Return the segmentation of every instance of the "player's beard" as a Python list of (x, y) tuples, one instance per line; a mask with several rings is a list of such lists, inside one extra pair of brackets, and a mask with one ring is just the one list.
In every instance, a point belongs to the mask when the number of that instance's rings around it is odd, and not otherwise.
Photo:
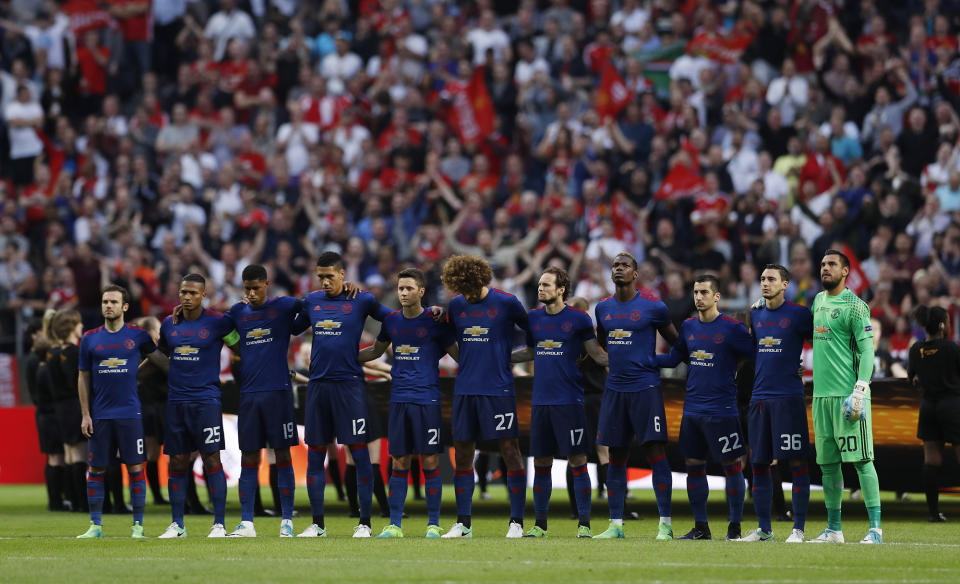
[(829, 281), (821, 277), (821, 284), (826, 291), (831, 292), (836, 289), (840, 285), (842, 280), (838, 279), (834, 281)]

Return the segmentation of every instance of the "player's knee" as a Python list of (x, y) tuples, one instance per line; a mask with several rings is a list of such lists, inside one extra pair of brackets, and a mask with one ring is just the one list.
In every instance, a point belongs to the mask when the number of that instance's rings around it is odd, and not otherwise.
[(622, 464), (626, 463), (629, 457), (629, 448), (611, 447), (609, 450), (609, 459), (611, 463), (618, 464)]
[(143, 464), (136, 464), (134, 465), (130, 465), (127, 467), (128, 473), (131, 476), (136, 474), (143, 470), (144, 466)]
[(430, 455), (425, 455), (421, 457), (421, 466), (424, 471), (429, 471), (435, 469), (439, 464), (439, 456), (435, 454)]
[(535, 457), (534, 462), (535, 466), (539, 467), (552, 466), (553, 462), (553, 457)]
[(587, 462), (587, 456), (584, 454), (577, 454), (569, 457), (568, 460), (568, 464), (571, 466), (577, 467), (585, 465)]
[(171, 469), (180, 472), (185, 471), (189, 468), (191, 460), (189, 455), (172, 455), (170, 461)]
[(204, 469), (208, 472), (213, 470), (221, 465), (219, 450), (214, 452), (205, 454), (202, 455)]
[(408, 470), (410, 467), (411, 457), (408, 455), (401, 456), (391, 456), (393, 467), (396, 470)]
[(260, 464), (260, 451), (253, 451), (249, 452), (243, 452), (241, 455), (241, 464), (244, 466), (256, 466)]
[(275, 459), (276, 463), (280, 463), (285, 464), (291, 462), (291, 454), (289, 448), (281, 448), (279, 449), (275, 449)]
[(106, 468), (104, 467), (98, 467), (88, 466), (88, 470), (90, 473), (97, 474), (101, 474), (106, 472)]

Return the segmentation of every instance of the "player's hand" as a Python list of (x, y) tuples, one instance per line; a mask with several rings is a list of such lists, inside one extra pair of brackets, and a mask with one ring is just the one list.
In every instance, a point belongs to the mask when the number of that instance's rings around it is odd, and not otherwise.
[(655, 369), (659, 369), (659, 365), (655, 354), (648, 354), (644, 359), (644, 366)]
[(91, 417), (88, 415), (84, 415), (82, 419), (81, 428), (82, 434), (87, 438), (92, 437), (93, 433), (93, 425)]
[(360, 287), (356, 284), (352, 282), (345, 281), (343, 285), (343, 290), (345, 294), (347, 299), (352, 299), (357, 296), (358, 292), (360, 291)]
[(444, 308), (440, 306), (431, 306), (430, 309), (431, 312), (436, 323), (437, 322), (442, 322), (446, 316), (446, 312)]
[(864, 401), (869, 391), (869, 384), (863, 381), (857, 381), (851, 394), (844, 401), (841, 408), (841, 412), (846, 420), (853, 421), (857, 421), (861, 419), (864, 409)]
[(183, 310), (182, 305), (177, 304), (173, 310), (171, 315), (172, 319), (172, 324), (177, 325), (182, 316)]
[(753, 309), (761, 309), (765, 307), (765, 299), (761, 297), (761, 298), (757, 300), (752, 304), (750, 308)]

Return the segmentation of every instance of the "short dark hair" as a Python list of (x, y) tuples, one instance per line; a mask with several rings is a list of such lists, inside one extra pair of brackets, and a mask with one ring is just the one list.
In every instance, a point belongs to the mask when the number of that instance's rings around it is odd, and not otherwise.
[(125, 287), (115, 284), (111, 284), (104, 287), (101, 292), (101, 301), (104, 294), (110, 292), (119, 292), (122, 297), (122, 304), (129, 304), (130, 298), (129, 293)]
[(614, 256), (615, 258), (621, 256), (628, 257), (632, 262), (633, 268), (634, 270), (638, 269), (639, 265), (637, 260), (634, 255), (627, 251), (621, 251)]
[(562, 300), (566, 301), (569, 296), (570, 288), (570, 279), (565, 269), (553, 266), (549, 266), (543, 272), (543, 274), (553, 274), (555, 277), (555, 284), (557, 288), (563, 288)]
[(922, 326), (926, 332), (928, 336), (932, 336), (942, 331), (942, 327), (945, 328), (949, 321), (949, 316), (945, 309), (938, 306), (930, 307), (922, 305), (915, 309), (914, 316), (918, 324)]
[(398, 280), (404, 278), (409, 278), (415, 280), (419, 288), (426, 288), (426, 279), (424, 274), (421, 270), (414, 268), (407, 268), (399, 272), (398, 276)]
[(205, 290), (205, 285), (206, 281), (204, 277), (197, 273), (189, 273), (182, 278), (182, 282), (190, 282), (199, 283)]
[(778, 271), (782, 280), (787, 282), (791, 281), (791, 274), (789, 270), (785, 267), (779, 264), (768, 264), (764, 266), (764, 270), (774, 270)]
[(836, 255), (840, 257), (841, 262), (841, 267), (850, 268), (850, 263), (849, 258), (842, 252), (838, 250), (830, 248), (824, 253), (824, 257), (831, 255)]
[(243, 269), (241, 277), (243, 281), (267, 281), (268, 279), (266, 268), (264, 266), (256, 264), (250, 264)]
[(701, 274), (695, 278), (694, 283), (709, 283), (713, 292), (715, 293), (719, 292), (720, 288), (720, 283), (719, 279), (715, 276), (711, 274)]
[(335, 252), (329, 251), (320, 254), (315, 265), (318, 267), (332, 267), (336, 269), (343, 269), (343, 260), (341, 255)]

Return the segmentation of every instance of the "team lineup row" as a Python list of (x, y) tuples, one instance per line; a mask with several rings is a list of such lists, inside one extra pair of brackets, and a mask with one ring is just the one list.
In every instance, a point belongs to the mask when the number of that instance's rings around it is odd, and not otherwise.
[[(762, 298), (750, 309), (746, 325), (718, 312), (719, 282), (711, 274), (697, 277), (692, 291), (698, 314), (675, 328), (663, 303), (636, 287), (637, 260), (627, 252), (616, 255), (610, 268), (616, 294), (597, 304), (594, 317), (567, 304), (570, 281), (564, 270), (550, 266), (539, 278), (538, 299), (543, 306), (527, 312), (514, 295), (488, 287), (493, 272), (482, 258), (454, 255), (443, 265), (442, 282), (455, 295), (446, 310), (422, 308), (425, 276), (415, 268), (401, 271), (396, 282), (401, 311), (390, 311), (369, 294), (345, 283), (341, 256), (324, 252), (315, 266), (319, 289), (302, 299), (268, 296), (270, 282), (265, 268), (254, 264), (243, 270), (244, 299), (223, 315), (204, 309), (205, 279), (194, 273), (180, 282), (180, 308), (162, 322), (157, 344), (146, 331), (124, 323), (127, 291), (110, 285), (101, 293), (105, 326), (84, 333), (79, 348), (79, 389), (83, 433), (89, 440), (87, 490), (92, 524), (80, 538), (102, 538), (103, 475), (109, 460), (118, 450), (130, 473), (135, 537), (143, 537), (144, 478), (143, 432), (137, 395), (137, 366), (147, 360), (168, 371), (169, 388), (164, 449), (171, 456), (168, 490), (174, 520), (160, 538), (184, 537), (184, 498), (191, 453), (200, 452), (214, 507), (213, 537), (256, 537), (253, 519), (261, 449), (270, 446), (275, 452), (282, 510), (280, 537), (294, 537), (292, 520), (295, 483), (289, 448), (298, 444), (287, 359), (290, 336), (313, 331), (303, 439), (308, 446), (307, 487), (313, 521), (300, 537), (324, 537), (325, 448), (335, 440), (349, 447), (356, 465), (360, 518), (353, 537), (371, 537), (372, 468), (368, 452), (367, 410), (361, 363), (379, 358), (392, 344), (393, 358), (388, 438), (393, 470), (390, 479), (391, 522), (378, 537), (400, 537), (411, 456), (421, 455), (428, 514), (426, 537), (472, 537), (473, 457), (478, 440), (496, 440), (506, 465), (510, 507), (508, 538), (546, 537), (553, 457), (569, 459), (579, 517), (577, 537), (622, 538), (629, 449), (636, 438), (650, 464), (659, 514), (657, 539), (672, 540), (672, 473), (664, 455), (668, 432), (658, 369), (689, 363), (679, 443), (686, 462), (688, 497), (694, 513), (695, 526), (679, 539), (708, 539), (706, 460), (722, 463), (729, 507), (728, 540), (772, 541), (770, 464), (789, 464), (793, 478), (794, 527), (787, 542), (803, 542), (810, 486), (807, 458), (809, 443), (802, 380), (797, 370), (804, 341), (812, 338), (815, 369), (813, 419), (817, 459), (823, 474), (829, 525), (813, 542), (843, 542), (840, 518), (843, 461), (856, 465), (871, 525), (862, 543), (882, 543), (878, 481), (873, 463), (869, 386), (873, 360), (872, 332), (867, 305), (845, 286), (850, 262), (842, 253), (829, 249), (821, 264), (822, 291), (810, 309), (783, 301), (790, 274), (783, 266), (769, 265), (761, 275)], [(242, 467), (239, 482), (241, 523), (229, 534), (225, 528), (226, 481), (218, 454), (223, 447), (218, 360), (223, 344), (240, 356), (234, 374), (240, 385), (238, 432)], [(607, 530), (592, 536), (587, 426), (581, 365), (586, 358), (608, 369), (595, 442), (610, 449), (607, 482), (610, 521)], [(458, 361), (452, 415), (457, 520), (444, 534), (439, 523), (441, 491), (438, 463), (441, 418), (438, 362), (446, 353)], [(534, 525), (524, 534), (527, 475), (518, 444), (518, 426), (511, 363), (533, 360), (535, 370), (530, 427), (530, 454), (534, 457)], [(738, 415), (735, 379), (738, 362), (754, 360), (756, 373), (748, 424), (758, 528), (741, 537), (747, 445)], [(367, 316), (383, 323), (375, 344), (359, 351), (360, 336)], [(672, 348), (665, 355), (655, 352), (658, 332)], [(515, 330), (523, 332), (527, 346), (513, 350)]]

